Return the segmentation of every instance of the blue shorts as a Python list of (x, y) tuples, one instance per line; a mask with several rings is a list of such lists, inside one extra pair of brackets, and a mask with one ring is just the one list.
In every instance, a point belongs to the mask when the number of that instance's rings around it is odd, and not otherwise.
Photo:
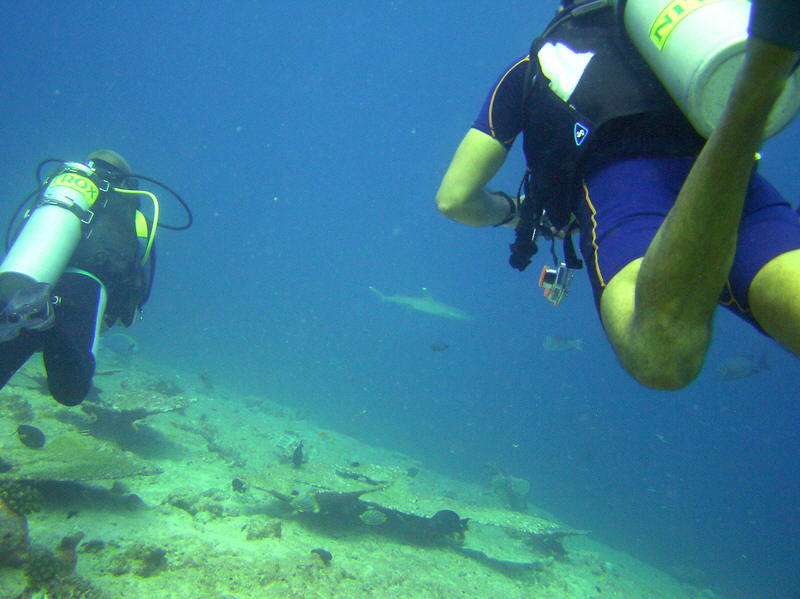
[[(608, 282), (631, 261), (644, 256), (651, 242), (673, 204), (694, 162), (693, 158), (648, 157), (621, 160), (596, 170), (587, 176), (585, 182), (587, 192), (575, 211), (581, 226), (581, 248), (590, 278), (598, 311), (602, 293)], [(786, 252), (800, 248), (800, 218), (771, 184), (755, 172), (751, 180), (740, 225), (736, 254), (720, 302), (738, 315), (757, 326), (749, 310), (748, 291), (752, 281), (761, 268), (774, 258)]]

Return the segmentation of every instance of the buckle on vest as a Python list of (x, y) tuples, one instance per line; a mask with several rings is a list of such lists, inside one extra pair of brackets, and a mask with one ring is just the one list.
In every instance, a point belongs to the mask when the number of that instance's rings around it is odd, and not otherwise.
[(56, 206), (68, 210), (74, 214), (82, 224), (88, 225), (93, 221), (94, 213), (90, 210), (84, 210), (78, 205), (72, 201), (52, 198), (42, 198), (39, 203), (38, 206), (49, 205)]

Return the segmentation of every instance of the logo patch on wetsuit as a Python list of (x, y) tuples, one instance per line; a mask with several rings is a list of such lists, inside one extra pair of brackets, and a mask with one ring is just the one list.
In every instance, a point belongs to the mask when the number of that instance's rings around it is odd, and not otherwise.
[(590, 130), (586, 126), (579, 122), (575, 122), (574, 127), (574, 141), (577, 146), (581, 146), (587, 137)]

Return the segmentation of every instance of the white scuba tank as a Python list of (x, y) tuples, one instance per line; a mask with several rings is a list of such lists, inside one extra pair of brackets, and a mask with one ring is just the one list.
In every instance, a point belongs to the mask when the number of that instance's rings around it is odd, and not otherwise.
[[(734, 80), (744, 57), (751, 4), (748, 0), (617, 0), (618, 7), (624, 10), (624, 22), (626, 30), (633, 43), (695, 128), (702, 136), (708, 137), (717, 123), (726, 104)], [(792, 121), (800, 108), (800, 70), (796, 70), (787, 83), (767, 122), (764, 137), (769, 137), (777, 133)]]
[(63, 170), (51, 180), (44, 191), (39, 205), (33, 210), (0, 266), (0, 273), (13, 272), (24, 274), (39, 282), (55, 284), (63, 272), (82, 236), (82, 222), (79, 214), (87, 214), (99, 195), (98, 188), (89, 177), (94, 171), (80, 163), (65, 163)]

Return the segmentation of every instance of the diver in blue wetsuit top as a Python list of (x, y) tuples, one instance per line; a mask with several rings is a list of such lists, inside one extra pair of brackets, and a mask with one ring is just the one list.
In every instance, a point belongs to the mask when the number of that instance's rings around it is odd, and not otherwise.
[[(768, 117), (798, 61), (800, 46), (800, 3), (790, 0), (753, 0), (746, 53), (719, 121), (708, 139), (700, 137), (619, 27), (614, 7), (606, 6), (566, 20), (554, 27), (532, 52), (511, 64), (491, 90), (480, 113), (457, 150), (436, 194), (437, 209), (449, 218), (473, 226), (509, 225), (517, 228), (517, 241), (512, 248), (512, 265), (522, 270), (536, 249), (529, 234), (538, 227), (568, 241), (573, 229), (580, 230), (582, 251), (604, 329), (623, 366), (643, 385), (665, 389), (683, 388), (699, 374), (709, 345), (713, 316), (719, 302), (800, 356), (800, 225), (794, 210), (754, 168)], [(505, 161), (510, 146), (522, 132), (528, 172), (523, 194), (511, 195), (484, 189)], [(552, 84), (559, 74), (542, 49), (568, 56), (568, 66), (579, 73), (562, 102)], [(590, 128), (574, 118), (575, 110), (592, 118)], [(594, 52), (587, 68), (584, 51)], [(585, 3), (563, 2), (566, 9)], [(572, 148), (559, 141), (568, 135)]]

